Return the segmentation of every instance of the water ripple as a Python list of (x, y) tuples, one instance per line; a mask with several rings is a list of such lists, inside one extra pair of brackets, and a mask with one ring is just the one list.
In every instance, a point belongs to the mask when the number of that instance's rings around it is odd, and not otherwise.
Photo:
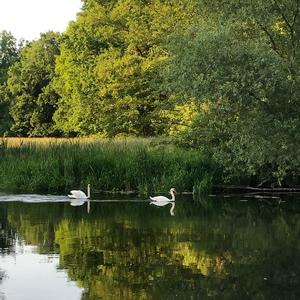
[(7, 195), (2, 195), (4, 194), (0, 195), (0, 202), (17, 202), (15, 201), (31, 203), (50, 202), (64, 202), (69, 201), (69, 200), (67, 196), (57, 195), (49, 195), (29, 194), (25, 194)]

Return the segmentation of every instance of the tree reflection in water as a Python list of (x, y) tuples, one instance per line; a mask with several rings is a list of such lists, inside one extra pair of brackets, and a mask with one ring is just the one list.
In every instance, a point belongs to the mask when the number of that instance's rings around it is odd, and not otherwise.
[[(95, 299), (248, 299), (300, 299), (300, 289), (298, 284), (300, 277), (300, 250), (299, 234), (300, 226), (299, 209), (295, 203), (288, 202), (280, 205), (254, 201), (242, 202), (237, 199), (223, 201), (216, 198), (211, 205), (205, 206), (187, 201), (176, 201), (176, 215), (171, 217), (168, 208), (155, 209), (147, 203), (91, 202), (89, 214), (86, 205), (72, 208), (69, 203), (41, 203), (37, 204), (13, 203), (0, 203), (1, 219), (5, 234), (14, 232), (11, 238), (19, 237), (29, 244), (37, 245), (39, 253), (60, 253), (59, 268), (67, 271), (69, 279), (75, 281), (85, 289), (82, 299), (90, 300)], [(8, 249), (9, 245), (1, 240), (1, 249)]]

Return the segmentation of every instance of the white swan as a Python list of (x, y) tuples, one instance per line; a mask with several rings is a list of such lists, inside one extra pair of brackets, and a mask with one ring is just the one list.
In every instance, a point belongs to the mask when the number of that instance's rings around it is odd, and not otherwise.
[(171, 193), (172, 198), (170, 199), (164, 196), (160, 196), (150, 197), (151, 200), (156, 202), (160, 202), (160, 201), (164, 202), (169, 201), (169, 202), (171, 201), (175, 201), (175, 196), (176, 190), (175, 188), (171, 188), (170, 191), (170, 195)]
[(175, 205), (175, 201), (153, 201), (149, 203), (152, 204), (156, 206), (161, 207), (171, 203), (170, 214), (172, 216), (176, 215), (174, 213)]
[(87, 187), (87, 196), (83, 191), (79, 190), (71, 190), (70, 193), (72, 193), (68, 195), (69, 198), (76, 199), (86, 199), (90, 198), (90, 184), (88, 184)]

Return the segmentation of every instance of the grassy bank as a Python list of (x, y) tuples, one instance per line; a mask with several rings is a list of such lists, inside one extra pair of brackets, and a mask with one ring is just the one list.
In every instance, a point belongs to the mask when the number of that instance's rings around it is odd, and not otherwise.
[(8, 139), (2, 141), (0, 149), (0, 189), (6, 191), (44, 193), (65, 193), (74, 188), (85, 189), (88, 182), (92, 184), (92, 190), (101, 191), (134, 191), (139, 193), (164, 192), (175, 186), (178, 191), (194, 191), (199, 194), (208, 191), (210, 187), (214, 171), (214, 167), (208, 158), (198, 151), (181, 149), (172, 145), (162, 145), (156, 140), (149, 139), (109, 140), (83, 139), (72, 140), (42, 139), (37, 140), (23, 139)]

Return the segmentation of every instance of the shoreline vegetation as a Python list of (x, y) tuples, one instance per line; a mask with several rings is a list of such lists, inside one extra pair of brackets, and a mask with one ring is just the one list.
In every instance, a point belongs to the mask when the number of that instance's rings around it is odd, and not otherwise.
[(97, 192), (128, 193), (146, 194), (152, 192), (166, 192), (173, 186), (183, 193), (201, 194), (210, 192), (215, 167), (211, 160), (198, 150), (184, 149), (155, 138), (100, 139), (92, 138), (76, 138), (72, 139), (54, 138), (6, 138), (1, 140), (0, 153), (2, 158), (0, 162), (0, 189), (5, 191), (51, 193), (65, 193), (74, 188), (84, 189), (88, 183), (92, 184), (92, 189)]
[[(7, 31), (0, 31), (0, 137), (45, 137), (37, 140), (37, 145), (29, 145), (33, 140), (3, 139), (0, 151), (5, 157), (1, 163), (0, 188), (15, 188), (19, 190), (64, 192), (70, 188), (84, 188), (89, 180), (95, 189), (144, 193), (167, 192), (173, 185), (179, 190), (199, 194), (208, 193), (219, 186), (243, 186), (245, 191), (250, 187), (275, 191), (300, 187), (300, 42), (300, 22), (299, 5), (294, 1), (282, 0), (279, 6), (276, 1), (255, 0), (241, 3), (231, 0), (220, 3), (213, 1), (172, 0), (168, 1), (154, 0), (145, 1), (113, 0), (102, 1), (84, 0), (83, 5), (75, 20), (61, 33), (51, 31), (42, 33), (37, 40), (19, 42)], [(68, 137), (72, 139), (49, 138), (50, 137)], [(17, 145), (13, 149), (8, 143)]]
[(195, 200), (199, 196), (211, 193), (237, 192), (277, 193), (282, 192), (287, 193), (300, 191), (300, 187), (279, 187), (251, 186), (247, 184), (241, 185), (225, 184), (222, 180), (222, 171), (210, 157), (199, 150), (183, 148), (173, 144), (171, 140), (165, 140), (157, 138), (135, 138), (103, 139), (94, 137), (78, 138), (1, 138), (0, 143), (0, 190), (22, 193), (66, 193), (73, 188), (85, 189), (86, 185), (90, 183), (94, 192), (100, 193), (123, 194), (137, 194), (144, 195), (150, 193), (164, 193), (174, 186), (183, 194), (192, 194)]

